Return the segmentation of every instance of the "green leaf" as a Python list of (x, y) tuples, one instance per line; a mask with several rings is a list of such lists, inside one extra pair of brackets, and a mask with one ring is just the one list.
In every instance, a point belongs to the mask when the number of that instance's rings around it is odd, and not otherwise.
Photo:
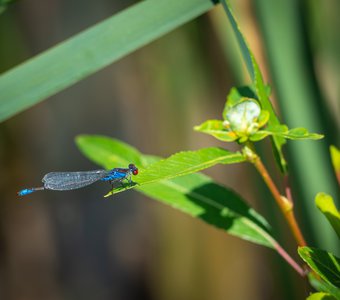
[(204, 169), (211, 167), (217, 164), (232, 164), (246, 161), (245, 157), (239, 152), (231, 152), (221, 148), (212, 147), (210, 148), (205, 148), (194, 151), (185, 151), (179, 152), (167, 158), (152, 164), (141, 171), (136, 182), (140, 185), (153, 183), (161, 180), (173, 178), (197, 172)]
[(306, 128), (292, 128), (294, 129), (290, 129), (287, 134), (284, 135), (285, 138), (294, 140), (303, 139), (309, 139), (316, 140), (320, 139), (324, 137), (322, 134), (310, 133), (309, 132)]
[(308, 279), (312, 287), (318, 291), (323, 292), (327, 294), (329, 294), (335, 297), (335, 299), (336, 299), (340, 300), (340, 289), (331, 284), (324, 281), (317, 275), (313, 272), (310, 272), (308, 275)]
[(270, 135), (269, 133), (265, 131), (259, 130), (249, 137), (250, 141), (255, 142), (259, 141), (265, 138)]
[(336, 147), (332, 145), (330, 147), (330, 151), (332, 162), (337, 178), (339, 185), (340, 183), (340, 150)]
[(328, 220), (329, 222), (332, 226), (339, 238), (340, 240), (340, 214), (334, 203), (333, 199), (331, 196), (324, 193), (318, 193), (315, 199), (316, 205), (319, 209), (325, 216)]
[(226, 130), (224, 126), (223, 125), (223, 121), (219, 120), (209, 120), (199, 125), (194, 127), (194, 130), (211, 135), (218, 139), (222, 141), (229, 142), (235, 141), (238, 137), (234, 132)]
[[(310, 139), (312, 140), (316, 140), (320, 139), (324, 137), (323, 135), (314, 133), (309, 133), (308, 129), (302, 128), (296, 128), (288, 130), (284, 124), (282, 127), (282, 125), (278, 127), (274, 127), (263, 130), (261, 130), (257, 132), (258, 134), (263, 136), (263, 138), (269, 135), (280, 137), (287, 139), (296, 140), (306, 140)], [(285, 130), (283, 129), (286, 128)]]
[[(270, 117), (268, 123), (271, 126), (276, 126), (280, 124), (280, 122), (275, 112), (269, 99), (268, 90), (266, 86), (263, 81), (263, 77), (260, 70), (255, 58), (250, 49), (242, 33), (230, 7), (227, 0), (222, 0), (221, 2), (229, 18), (231, 24), (236, 36), (244, 59), (253, 84), (259, 101), (263, 109), (270, 113)], [(282, 172), (286, 173), (287, 169), (287, 164), (284, 158), (282, 151), (282, 147), (285, 143), (285, 139), (277, 136), (273, 136), (272, 139), (274, 146), (275, 156), (277, 159)]]
[[(209, 177), (198, 173), (175, 178), (162, 180), (157, 182), (142, 186), (135, 186), (136, 190), (145, 194), (154, 199), (171, 206), (187, 214), (200, 219), (233, 235), (252, 242), (269, 247), (274, 247), (276, 242), (269, 233), (269, 227), (266, 221), (243, 201), (241, 197), (232, 191), (223, 186), (216, 183)], [(136, 149), (120, 141), (100, 136), (84, 136), (77, 137), (76, 142), (81, 151), (89, 158), (105, 168), (110, 168), (115, 167), (120, 164), (125, 165), (130, 162), (136, 163), (140, 162), (138, 166), (147, 170), (147, 167), (157, 164), (163, 165), (165, 161), (158, 158), (140, 154)], [(206, 156), (205, 149), (201, 155)], [(217, 152), (220, 149), (214, 148)], [(131, 160), (134, 156), (136, 160)], [(183, 170), (181, 166), (178, 167)]]
[(317, 292), (319, 293), (314, 293), (309, 296), (306, 300), (337, 300), (336, 298), (331, 295), (332, 294), (321, 292)]
[(78, 34), (0, 76), (0, 122), (25, 109), (59, 92), (139, 48), (162, 36), (185, 23), (206, 12), (214, 6), (213, 2), (208, 0), (175, 0), (171, 1), (163, 0), (142, 1)]
[[(249, 136), (250, 141), (259, 141), (269, 136), (275, 136), (282, 137), (286, 139), (297, 140), (306, 140), (310, 139), (315, 140), (323, 138), (323, 135), (318, 134), (314, 133), (309, 133), (307, 129), (303, 128), (296, 128), (289, 130), (286, 125), (281, 125), (277, 126), (269, 127), (263, 130), (259, 130)], [(227, 130), (222, 120), (209, 120), (199, 125), (194, 127), (194, 130), (208, 134), (213, 136), (221, 141), (230, 142), (237, 140), (240, 136), (240, 134), (231, 130)], [(249, 134), (244, 134), (247, 136)]]
[[(122, 165), (126, 165), (130, 163), (135, 163), (139, 168), (139, 175), (134, 181), (140, 186), (156, 182), (161, 180), (174, 178), (179, 176), (183, 176), (192, 173), (208, 168), (217, 164), (231, 164), (247, 161), (242, 154), (238, 152), (231, 152), (227, 150), (219, 148), (205, 148), (195, 151), (185, 151), (174, 154), (168, 158), (154, 163), (145, 168), (145, 162), (143, 162), (143, 156), (134, 148), (117, 140), (107, 138), (100, 136), (88, 136), (84, 135), (77, 137), (76, 141), (78, 146), (87, 157), (109, 169)], [(115, 190), (106, 195), (107, 196), (135, 187), (135, 186), (117, 187)], [(105, 166), (103, 163), (105, 160)]]
[(136, 189), (146, 195), (192, 216), (200, 219), (207, 223), (224, 230), (228, 233), (249, 241), (269, 247), (273, 247), (271, 239), (268, 239), (267, 225), (259, 215), (242, 201), (238, 195), (224, 187), (215, 183), (212, 179), (200, 173), (196, 173), (168, 180), (164, 180), (153, 184), (149, 184), (142, 187), (137, 187)]
[(311, 268), (314, 271), (326, 282), (338, 288), (340, 287), (340, 259), (332, 254), (323, 250), (315, 248), (309, 247), (299, 247), (298, 252), (301, 257)]

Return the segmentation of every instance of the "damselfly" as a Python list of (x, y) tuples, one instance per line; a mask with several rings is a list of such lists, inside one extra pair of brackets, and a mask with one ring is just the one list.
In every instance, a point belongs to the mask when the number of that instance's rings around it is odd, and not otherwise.
[(36, 191), (45, 190), (54, 190), (61, 191), (77, 189), (87, 186), (95, 182), (100, 181), (104, 181), (109, 182), (112, 186), (116, 181), (121, 183), (125, 178), (131, 185), (132, 181), (131, 177), (138, 174), (138, 168), (133, 164), (129, 164), (127, 168), (115, 168), (111, 170), (96, 170), (90, 171), (68, 172), (52, 172), (45, 175), (42, 180), (44, 186), (40, 187), (27, 188), (18, 192), (18, 196), (23, 196), (32, 193)]

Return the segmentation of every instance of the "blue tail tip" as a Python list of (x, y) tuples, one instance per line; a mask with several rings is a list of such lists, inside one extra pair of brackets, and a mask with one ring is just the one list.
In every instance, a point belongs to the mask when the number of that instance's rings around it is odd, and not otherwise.
[(24, 196), (33, 192), (35, 190), (31, 189), (24, 189), (22, 190), (17, 193), (19, 197), (20, 196)]

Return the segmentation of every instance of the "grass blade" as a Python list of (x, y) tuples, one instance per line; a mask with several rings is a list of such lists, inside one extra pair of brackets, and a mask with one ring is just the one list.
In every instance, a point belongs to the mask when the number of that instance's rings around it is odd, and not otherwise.
[(99, 23), (3, 74), (0, 78), (0, 121), (4, 121), (15, 114), (22, 111), (72, 85), (137, 49), (204, 13), (213, 7), (213, 2), (208, 0), (188, 0), (184, 1), (178, 0), (169, 1), (163, 0), (148, 0), (139, 3)]

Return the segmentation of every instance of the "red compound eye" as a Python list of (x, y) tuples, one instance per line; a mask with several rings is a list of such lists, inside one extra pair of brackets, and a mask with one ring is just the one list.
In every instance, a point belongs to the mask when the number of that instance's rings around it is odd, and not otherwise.
[(137, 175), (138, 173), (138, 169), (136, 169), (138, 168), (134, 169), (132, 173), (133, 175)]

